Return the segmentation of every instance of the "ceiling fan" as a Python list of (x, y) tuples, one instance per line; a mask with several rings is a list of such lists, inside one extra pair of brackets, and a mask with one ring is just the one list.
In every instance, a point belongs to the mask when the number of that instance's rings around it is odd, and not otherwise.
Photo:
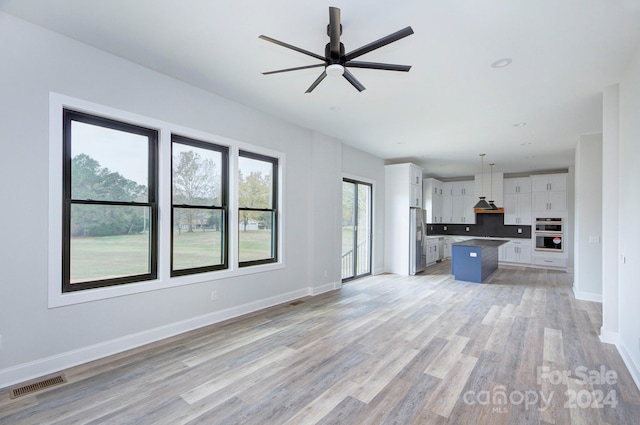
[(335, 7), (329, 7), (329, 23), (327, 27), (327, 34), (330, 38), (330, 42), (325, 47), (325, 57), (300, 48), (260, 34), (259, 38), (307, 55), (323, 62), (319, 64), (276, 70), (262, 73), (265, 75), (307, 69), (317, 67), (325, 67), (322, 73), (304, 93), (311, 93), (327, 75), (341, 75), (359, 91), (365, 90), (365, 88), (346, 67), (408, 72), (412, 66), (371, 62), (354, 61), (354, 59), (374, 50), (401, 39), (414, 33), (410, 26), (389, 35), (345, 54), (344, 44), (339, 41), (342, 33), (342, 26), (340, 22), (340, 9)]

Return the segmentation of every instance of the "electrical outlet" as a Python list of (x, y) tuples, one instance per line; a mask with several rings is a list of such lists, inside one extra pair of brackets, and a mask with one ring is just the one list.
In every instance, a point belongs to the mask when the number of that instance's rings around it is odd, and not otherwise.
[(469, 233), (470, 229), (467, 225), (466, 230), (467, 233), (468, 231)]
[(444, 229), (445, 231), (449, 229), (448, 228), (447, 226), (444, 226)]
[(218, 297), (217, 291), (216, 290), (212, 290), (214, 291), (211, 291), (211, 301), (216, 301)]
[(518, 234), (522, 234), (522, 228), (518, 228), (517, 231)]

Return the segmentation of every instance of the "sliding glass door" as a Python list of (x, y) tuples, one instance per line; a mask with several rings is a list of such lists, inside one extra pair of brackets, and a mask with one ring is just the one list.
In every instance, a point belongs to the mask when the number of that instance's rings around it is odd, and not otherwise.
[(372, 222), (372, 184), (344, 178), (343, 182), (342, 197), (342, 280), (344, 281), (371, 274), (371, 270)]

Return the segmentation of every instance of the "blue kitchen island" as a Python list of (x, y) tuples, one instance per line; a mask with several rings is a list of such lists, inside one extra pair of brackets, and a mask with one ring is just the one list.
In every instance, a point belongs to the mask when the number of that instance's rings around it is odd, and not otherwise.
[(509, 241), (505, 240), (491, 239), (472, 239), (452, 244), (452, 273), (456, 281), (457, 280), (479, 283), (484, 282), (498, 267), (498, 248)]

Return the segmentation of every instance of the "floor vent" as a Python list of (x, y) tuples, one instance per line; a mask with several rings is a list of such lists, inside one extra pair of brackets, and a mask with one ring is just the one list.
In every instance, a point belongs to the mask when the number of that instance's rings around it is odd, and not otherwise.
[(297, 305), (304, 303), (304, 301), (302, 300), (297, 300), (292, 302), (289, 304), (294, 306)]
[(10, 394), (10, 398), (13, 399), (33, 393), (41, 390), (65, 383), (66, 381), (64, 375), (58, 375), (51, 377), (47, 378), (40, 381), (12, 389)]

